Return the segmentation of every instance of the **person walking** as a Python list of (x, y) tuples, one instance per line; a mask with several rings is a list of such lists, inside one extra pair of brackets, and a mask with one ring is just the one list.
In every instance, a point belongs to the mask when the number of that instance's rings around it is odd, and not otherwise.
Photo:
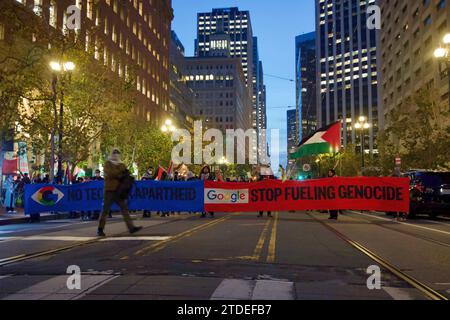
[[(338, 215), (339, 211), (337, 210), (329, 210), (329, 215), (330, 213), (329, 220), (338, 220)], [(328, 172), (328, 178), (335, 178), (336, 176), (336, 171), (334, 169), (330, 169)]]
[(97, 235), (103, 237), (105, 236), (104, 230), (106, 223), (106, 218), (109, 214), (112, 206), (115, 202), (120, 207), (122, 215), (129, 231), (132, 234), (137, 232), (143, 228), (141, 227), (135, 227), (128, 210), (127, 200), (133, 184), (133, 179), (125, 165), (121, 160), (121, 155), (119, 150), (115, 149), (112, 152), (111, 157), (106, 162), (104, 168), (105, 181), (104, 186), (103, 210), (99, 220), (98, 230)]
[[(260, 174), (262, 173), (259, 173), (259, 176), (258, 181), (270, 180), (271, 178), (271, 176), (265, 176)], [(272, 218), (273, 216), (272, 217), (272, 213), (271, 211), (267, 211), (267, 217)], [(260, 211), (258, 217), (263, 217), (264, 212), (262, 211)]]

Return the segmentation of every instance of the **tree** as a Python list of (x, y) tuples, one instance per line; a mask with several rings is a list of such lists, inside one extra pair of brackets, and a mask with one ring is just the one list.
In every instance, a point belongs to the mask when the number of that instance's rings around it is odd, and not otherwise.
[(402, 159), (402, 169), (406, 170), (415, 168), (418, 169), (450, 169), (450, 159), (448, 155), (450, 152), (450, 111), (446, 102), (442, 100), (436, 90), (432, 88), (426, 88), (419, 91), (404, 101), (399, 107), (392, 110), (389, 114), (389, 121), (384, 131), (380, 135), (378, 141), (380, 152), (380, 161), (386, 174), (393, 171), (394, 158), (399, 155)]

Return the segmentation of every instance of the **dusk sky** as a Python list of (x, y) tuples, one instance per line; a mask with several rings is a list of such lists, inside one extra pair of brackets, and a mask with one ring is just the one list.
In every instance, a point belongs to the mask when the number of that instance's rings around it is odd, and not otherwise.
[[(315, 30), (314, 9), (314, 0), (284, 0), (277, 2), (265, 0), (173, 0), (173, 5), (175, 17), (171, 28), (176, 32), (186, 49), (186, 56), (192, 56), (194, 52), (194, 40), (196, 36), (196, 30), (197, 12), (210, 12), (212, 8), (237, 7), (241, 10), (248, 10), (250, 13), (254, 35), (258, 37), (260, 58), (263, 62), (264, 73), (290, 79), (295, 79), (295, 36)], [(286, 165), (286, 109), (280, 107), (295, 106), (295, 83), (265, 76), (265, 83), (267, 87), (267, 105), (268, 129), (276, 128), (280, 129), (280, 144), (281, 164)]]

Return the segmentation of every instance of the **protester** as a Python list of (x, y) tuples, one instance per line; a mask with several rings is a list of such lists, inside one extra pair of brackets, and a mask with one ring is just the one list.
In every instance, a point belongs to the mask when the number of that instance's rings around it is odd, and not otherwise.
[[(149, 167), (147, 171), (146, 171), (142, 177), (142, 180), (145, 181), (149, 181), (154, 180), (154, 172), (153, 167)], [(151, 211), (147, 210), (144, 210), (143, 213), (143, 218), (151, 218)]]
[(15, 212), (15, 208), (14, 210), (15, 204), (15, 186), (14, 179), (12, 175), (8, 175), (6, 179), (4, 185), (5, 191), (4, 206), (8, 214), (14, 214)]
[[(330, 213), (329, 219), (332, 220), (338, 220), (338, 210), (329, 210), (329, 215)], [(336, 173), (334, 169), (330, 169), (328, 172), (328, 178), (332, 178), (336, 177)]]
[[(199, 175), (201, 181), (209, 181), (214, 180), (214, 177), (212, 176), (210, 167), (207, 165), (205, 165), (201, 170)], [(201, 217), (204, 218), (205, 218), (207, 213), (203, 211)], [(214, 217), (214, 212), (209, 212), (210, 216), (213, 217)]]
[[(96, 169), (94, 175), (90, 180), (93, 181), (104, 181), (104, 179), (101, 175), (101, 171), (98, 169)], [(95, 220), (97, 220), (98, 219), (100, 215), (100, 211), (95, 210), (92, 215), (91, 212), (88, 212), (88, 219)], [(110, 211), (109, 218), (112, 218), (112, 214)]]
[[(269, 176), (265, 176), (260, 173), (258, 173), (258, 181), (270, 180), (271, 177)], [(271, 211), (267, 211), (267, 216), (271, 218), (272, 218), (272, 216)], [(260, 210), (258, 217), (263, 217), (263, 213), (265, 212), (261, 211)]]
[(142, 227), (135, 227), (128, 211), (127, 200), (133, 184), (132, 180), (134, 181), (125, 165), (121, 160), (120, 155), (120, 151), (115, 148), (112, 152), (111, 157), (106, 161), (104, 169), (105, 179), (104, 187), (103, 210), (99, 221), (98, 232), (98, 236), (105, 236), (104, 230), (106, 223), (106, 217), (110, 214), (111, 206), (115, 203), (120, 207), (123, 218), (131, 234), (135, 233), (142, 229)]

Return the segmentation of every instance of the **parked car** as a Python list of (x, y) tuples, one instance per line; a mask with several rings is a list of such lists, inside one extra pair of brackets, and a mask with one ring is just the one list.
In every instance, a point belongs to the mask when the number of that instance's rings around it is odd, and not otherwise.
[(410, 217), (412, 218), (419, 214), (427, 214), (431, 217), (434, 218), (438, 216), (450, 216), (450, 172), (423, 171), (418, 170), (405, 173), (404, 176), (410, 178)]

